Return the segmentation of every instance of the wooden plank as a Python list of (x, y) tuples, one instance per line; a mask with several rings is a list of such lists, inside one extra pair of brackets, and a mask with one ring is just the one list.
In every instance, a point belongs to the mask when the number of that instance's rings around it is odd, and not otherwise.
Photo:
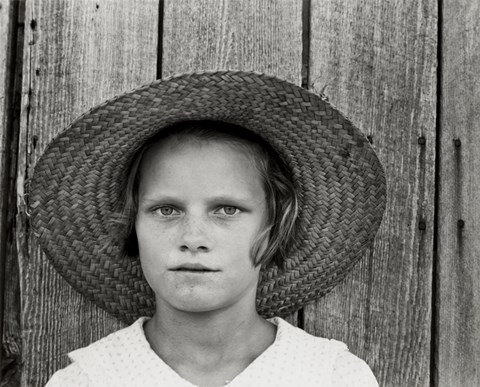
[(68, 364), (67, 352), (86, 345), (124, 326), (115, 319), (85, 300), (70, 288), (67, 284), (53, 269), (39, 249), (38, 244), (30, 233), (22, 199), (24, 182), (31, 175), (33, 167), (49, 140), (73, 119), (93, 105), (122, 92), (156, 79), (158, 29), (158, 0), (143, 0), (139, 2), (76, 0), (62, 1), (27, 0), (25, 15), (25, 38), (20, 147), (17, 181), (18, 195), (17, 241), (21, 275), (23, 344), (26, 349), (23, 360), (22, 386), (43, 386), (52, 373)]
[(17, 259), (14, 240), (15, 200), (14, 183), (16, 159), (16, 151), (18, 140), (18, 124), (21, 70), (21, 50), (16, 49), (22, 46), (23, 28), (19, 19), (19, 2), (8, 0), (0, 3), (0, 154), (0, 334), (1, 342), (0, 365), (0, 386), (9, 386), (18, 385), (20, 380), (21, 348), (21, 333), (19, 323), (20, 310), (19, 293), (19, 280)]
[(480, 135), (480, 84), (479, 80), (480, 58), (480, 31), (477, 23), (480, 18), (480, 4), (477, 0), (463, 1), (441, 1), (443, 9), (441, 70), (442, 68), (441, 92), (438, 225), (437, 250), (438, 256), (437, 311), (437, 344), (435, 378), (438, 386), (480, 386), (480, 238), (480, 204), (478, 200), (480, 189)]
[[(302, 45), (302, 3), (294, 0), (274, 1), (249, 0), (240, 2), (204, 0), (188, 0), (179, 2), (166, 2), (164, 14), (163, 51), (163, 77), (189, 71), (231, 69), (259, 71), (277, 76), (301, 85)], [(298, 322), (297, 314), (295, 313), (286, 318), (296, 326)]]
[(312, 0), (310, 54), (310, 86), (319, 91), (324, 90), (329, 99), (370, 136), (386, 171), (389, 201), (385, 217), (373, 249), (340, 286), (316, 304), (305, 309), (305, 328), (311, 332), (346, 342), (352, 352), (364, 359), (371, 367), (381, 386), (426, 386), (430, 384), (431, 300), (434, 220), (436, 83), (437, 19), (437, 1), (429, 0), (418, 3), (405, 0), (395, 2), (376, 0)]
[(163, 43), (163, 58), (162, 67), (164, 76), (190, 71), (231, 69), (252, 70), (279, 76), (297, 84), (301, 84), (301, 63), (302, 35), (301, 2), (293, 0), (275, 1), (249, 0), (245, 1), (209, 0), (188, 0), (179, 2), (170, 1), (165, 3)]

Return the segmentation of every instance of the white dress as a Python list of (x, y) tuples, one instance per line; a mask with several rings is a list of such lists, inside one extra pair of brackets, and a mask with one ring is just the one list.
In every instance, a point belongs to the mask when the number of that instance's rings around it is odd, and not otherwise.
[[(269, 347), (244, 370), (228, 383), (227, 387), (241, 387), (250, 386), (269, 387), (298, 386), (307, 387), (311, 386), (346, 387), (378, 387), (378, 383), (369, 367), (365, 362), (349, 352), (346, 345), (341, 342), (313, 336), (291, 325), (283, 319), (277, 317), (269, 320), (277, 326), (277, 334), (274, 343)], [(184, 379), (165, 363), (151, 348), (145, 336), (143, 325), (148, 318), (143, 316), (133, 324), (83, 348), (70, 352), (69, 356), (73, 363), (53, 375), (45, 387), (84, 387), (133, 386), (151, 387), (158, 386), (181, 387), (194, 387), (195, 385)]]

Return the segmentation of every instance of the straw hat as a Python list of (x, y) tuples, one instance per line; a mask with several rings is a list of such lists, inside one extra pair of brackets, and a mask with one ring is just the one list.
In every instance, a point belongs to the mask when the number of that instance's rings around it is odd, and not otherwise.
[(30, 186), (29, 206), (32, 226), (49, 260), (70, 285), (99, 306), (128, 323), (143, 315), (151, 315), (155, 312), (154, 295), (143, 276), (139, 261), (121, 255), (121, 243), (125, 236), (119, 233), (112, 220), (121, 207), (121, 195), (125, 188), (126, 172), (134, 154), (146, 140), (163, 128), (184, 120), (218, 120), (236, 124), (254, 131), (271, 144), (290, 168), (299, 198), (298, 236), (283, 271), (274, 266), (265, 268), (258, 288), (257, 305), (259, 312), (266, 317), (288, 314), (330, 291), (351, 269), (371, 245), (384, 213), (386, 196), (385, 178), (383, 168), (366, 137), (334, 107), (320, 97), (287, 81), (257, 73), (234, 71), (221, 71), (184, 74), (154, 82), (104, 102), (77, 119), (51, 142), (37, 164)]

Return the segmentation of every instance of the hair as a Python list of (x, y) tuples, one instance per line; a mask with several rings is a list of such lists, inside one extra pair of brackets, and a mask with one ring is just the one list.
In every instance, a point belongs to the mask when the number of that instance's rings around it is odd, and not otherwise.
[[(159, 143), (173, 140), (180, 144), (187, 141), (218, 141), (236, 146), (250, 154), (262, 178), (267, 204), (267, 221), (265, 226), (254, 241), (251, 252), (251, 257), (255, 266), (261, 265), (266, 266), (273, 261), (281, 270), (288, 255), (295, 238), (296, 230), (296, 221), (298, 213), (298, 201), (296, 191), (289, 170), (272, 146), (258, 135), (238, 125), (217, 121), (203, 120), (201, 121), (182, 121), (165, 128), (145, 142), (141, 148), (134, 155), (128, 172), (122, 210), (122, 222), (127, 228), (127, 234), (124, 242), (123, 251), (125, 255), (136, 259), (139, 254), (138, 244), (135, 228), (135, 222), (138, 206), (138, 192), (140, 180), (140, 168), (145, 153), (155, 145)], [(268, 240), (267, 246), (262, 248)]]

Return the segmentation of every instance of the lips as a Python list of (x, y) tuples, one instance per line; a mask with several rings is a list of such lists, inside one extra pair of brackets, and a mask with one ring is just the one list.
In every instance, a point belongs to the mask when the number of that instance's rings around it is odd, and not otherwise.
[(192, 264), (186, 263), (188, 264), (183, 264), (173, 268), (174, 269), (170, 269), (171, 271), (180, 272), (184, 272), (203, 273), (208, 273), (217, 272), (220, 270), (216, 270), (208, 267), (201, 264), (196, 263)]

